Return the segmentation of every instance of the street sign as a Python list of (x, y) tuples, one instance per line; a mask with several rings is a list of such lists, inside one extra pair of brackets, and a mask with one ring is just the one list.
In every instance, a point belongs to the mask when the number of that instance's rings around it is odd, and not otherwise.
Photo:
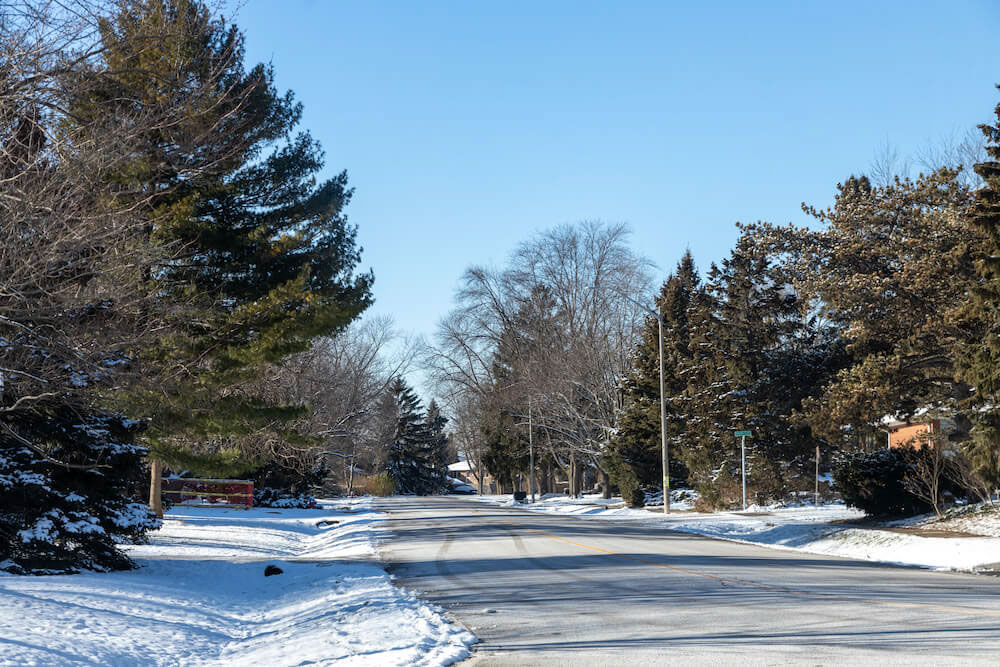
[(735, 432), (735, 437), (749, 437), (751, 436), (751, 432), (749, 431), (739, 431)]

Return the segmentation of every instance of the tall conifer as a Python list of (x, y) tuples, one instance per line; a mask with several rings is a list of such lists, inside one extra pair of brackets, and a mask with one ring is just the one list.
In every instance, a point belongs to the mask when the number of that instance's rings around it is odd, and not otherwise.
[(987, 153), (991, 159), (975, 165), (975, 171), (984, 181), (985, 187), (976, 192), (974, 204), (969, 215), (972, 226), (987, 235), (988, 249), (978, 264), (979, 286), (973, 290), (969, 313), (973, 319), (980, 321), (985, 329), (981, 341), (958, 346), (959, 375), (976, 388), (972, 401), (978, 409), (974, 413), (975, 424), (972, 441), (965, 446), (978, 474), (993, 485), (1000, 483), (1000, 103), (994, 110), (998, 120), (996, 125), (983, 124), (980, 128), (987, 140)]
[(395, 427), (388, 448), (387, 472), (392, 476), (398, 493), (424, 495), (438, 493), (444, 489), (444, 449), (447, 443), (443, 436), (444, 423), (434, 403), (435, 413), (424, 414), (418, 397), (402, 378), (396, 378), (389, 389), (389, 400), (395, 410)]
[[(243, 68), (243, 36), (199, 3), (188, 0), (140, 0), (103, 24), (106, 95), (77, 101), (86, 113), (137, 113), (163, 99), (198, 91), (186, 120), (147, 134), (145, 147), (116, 178), (138, 183), (155, 193), (144, 240), (165, 248), (163, 263), (142, 267), (150, 290), (159, 297), (159, 306), (143, 315), (162, 331), (155, 341), (132, 354), (143, 374), (157, 379), (155, 385), (132, 390), (127, 398), (149, 421), (153, 455), (171, 462), (189, 460), (192, 447), (205, 454), (236, 442), (240, 436), (267, 426), (280, 430), (280, 423), (298, 414), (297, 406), (278, 406), (240, 389), (259, 367), (308, 348), (312, 339), (340, 331), (370, 304), (371, 274), (355, 275), (360, 254), (343, 211), (351, 196), (345, 172), (323, 182), (316, 179), (324, 161), (319, 145), (306, 133), (294, 133), (303, 110), (290, 93), (278, 94), (270, 65)], [(188, 178), (184, 165), (200, 163), (196, 178)]]
[[(625, 495), (631, 495), (631, 489), (637, 486), (659, 486), (662, 475), (658, 324), (654, 317), (649, 317), (646, 321), (641, 341), (633, 361), (633, 370), (624, 380), (625, 403), (616, 432), (605, 458), (613, 482), (617, 484)], [(664, 387), (672, 485), (684, 484), (687, 480), (687, 468), (677, 459), (682, 442), (686, 419), (680, 397), (687, 385), (681, 370), (690, 358), (690, 311), (701, 289), (700, 280), (691, 253), (687, 250), (673, 273), (663, 285), (656, 301), (664, 321)]]

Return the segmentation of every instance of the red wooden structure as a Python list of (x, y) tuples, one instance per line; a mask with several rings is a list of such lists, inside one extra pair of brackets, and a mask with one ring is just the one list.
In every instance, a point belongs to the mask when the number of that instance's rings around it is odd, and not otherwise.
[(209, 507), (227, 506), (248, 508), (253, 506), (253, 481), (244, 480), (178, 478), (162, 479), (161, 493), (163, 498), (173, 504), (188, 506)]

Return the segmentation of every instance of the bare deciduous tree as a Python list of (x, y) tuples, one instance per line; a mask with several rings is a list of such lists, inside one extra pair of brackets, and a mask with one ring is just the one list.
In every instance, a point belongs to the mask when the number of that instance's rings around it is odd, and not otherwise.
[(620, 407), (619, 383), (629, 364), (645, 311), (635, 303), (646, 301), (649, 289), (648, 262), (636, 256), (627, 245), (627, 227), (590, 222), (553, 228), (520, 245), (502, 270), (474, 266), (466, 272), (456, 298), (457, 307), (440, 322), (436, 346), (426, 349), (424, 359), (434, 378), (454, 393), (472, 393), (497, 410), (497, 401), (526, 428), (530, 398), (534, 426), (544, 433), (545, 451), (568, 476), (572, 492), (579, 491), (577, 481), (584, 466), (600, 470), (600, 458)]
[[(299, 435), (321, 442), (317, 445), (302, 446), (274, 437), (266, 453), (295, 469), (307, 469), (323, 458), (332, 463), (336, 479), (343, 483), (348, 492), (352, 491), (355, 471), (374, 472), (383, 461), (386, 425), (380, 410), (381, 400), (392, 380), (406, 372), (412, 362), (415, 346), (398, 333), (390, 317), (376, 317), (354, 323), (338, 336), (318, 341), (309, 351), (293, 356), (274, 368), (251, 389), (273, 401), (308, 405), (308, 413), (290, 425)], [(265, 442), (246, 441), (244, 447), (263, 447)]]

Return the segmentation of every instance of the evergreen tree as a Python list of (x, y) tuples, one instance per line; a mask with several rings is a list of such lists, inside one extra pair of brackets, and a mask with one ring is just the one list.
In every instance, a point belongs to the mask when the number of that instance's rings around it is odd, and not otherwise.
[[(659, 323), (651, 316), (647, 321), (633, 361), (633, 369), (623, 382), (625, 403), (616, 432), (605, 458), (612, 480), (626, 498), (631, 497), (632, 489), (642, 486), (660, 487), (662, 477), (662, 454), (659, 373)], [(687, 386), (682, 370), (691, 357), (689, 315), (702, 286), (691, 254), (687, 251), (661, 289), (657, 303), (663, 322), (663, 366), (667, 432), (670, 454), (671, 487), (682, 486), (687, 482), (687, 468), (677, 458), (682, 443), (686, 420), (680, 398)]]
[(691, 312), (689, 349), (696, 350), (681, 371), (688, 382), (681, 402), (688, 420), (679, 455), (688, 466), (693, 481), (709, 501), (722, 505), (737, 501), (741, 474), (741, 451), (734, 432), (748, 429), (753, 435), (747, 442), (747, 491), (761, 500), (777, 499), (788, 490), (817, 444), (809, 429), (794, 418), (804, 399), (819, 392), (829, 373), (829, 356), (835, 332), (822, 328), (797, 293), (784, 270), (750, 232), (744, 232), (728, 259), (710, 271), (706, 292)]
[(979, 285), (972, 292), (972, 299), (965, 315), (972, 321), (982, 323), (983, 329), (981, 339), (957, 346), (960, 377), (976, 388), (970, 402), (975, 406), (973, 438), (965, 447), (977, 473), (993, 487), (1000, 483), (1000, 104), (994, 109), (998, 120), (996, 125), (980, 125), (988, 143), (986, 150), (991, 159), (975, 166), (976, 173), (983, 179), (985, 186), (977, 192), (969, 216), (972, 227), (987, 236), (986, 250), (977, 266)]
[(396, 378), (389, 389), (389, 399), (395, 410), (395, 426), (391, 441), (388, 446), (387, 472), (393, 477), (397, 493), (427, 495), (440, 492), (443, 488), (444, 480), (442, 457), (439, 446), (443, 438), (436, 437), (431, 428), (444, 428), (440, 421), (430, 424), (422, 413), (422, 407), (415, 393), (401, 378)]
[(132, 561), (117, 547), (120, 542), (142, 542), (146, 532), (159, 526), (159, 521), (137, 497), (143, 478), (142, 458), (146, 451), (132, 443), (140, 424), (96, 409), (83, 414), (67, 405), (35, 411), (30, 417), (18, 419), (16, 432), (9, 427), (0, 436), (0, 569), (15, 573), (49, 574), (78, 572), (83, 569), (101, 571), (132, 568)]
[(449, 488), (447, 482), (449, 458), (449, 437), (445, 431), (448, 419), (443, 416), (437, 403), (432, 399), (428, 406), (425, 417), (425, 425), (428, 433), (429, 441), (428, 446), (433, 464), (433, 471), (428, 480), (432, 489), (429, 493), (443, 492)]
[(513, 488), (515, 476), (529, 469), (529, 455), (527, 438), (517, 426), (515, 418), (507, 411), (495, 408), (489, 411), (484, 410), (484, 420), (481, 426), (481, 433), (485, 447), (482, 459), (484, 468), (491, 473), (501, 488)]
[[(150, 420), (149, 436), (155, 457), (183, 465), (194, 450), (250, 468), (260, 461), (239, 460), (239, 437), (269, 426), (279, 437), (294, 438), (279, 425), (301, 413), (301, 406), (278, 406), (239, 388), (253, 378), (257, 368), (308, 348), (314, 338), (339, 332), (369, 305), (372, 276), (353, 274), (361, 256), (343, 211), (351, 196), (345, 172), (317, 184), (324, 157), (318, 144), (306, 133), (294, 134), (303, 110), (290, 93), (278, 94), (270, 65), (244, 70), (242, 34), (211, 14), (203, 4), (186, 0), (143, 0), (127, 7), (102, 26), (107, 85), (104, 95), (77, 101), (82, 110), (94, 114), (135, 113), (166, 99), (198, 92), (184, 121), (148, 133), (134, 160), (114, 177), (158, 193), (148, 211), (147, 241), (181, 253), (164, 255), (166, 261), (143, 268), (150, 290), (160, 298), (158, 306), (144, 314), (165, 332), (133, 355), (145, 375), (155, 378), (155, 386), (133, 388), (125, 399)], [(187, 165), (200, 164), (197, 178), (187, 178)]]
[(966, 211), (971, 202), (970, 191), (957, 180), (956, 170), (943, 169), (915, 180), (897, 181), (888, 186), (874, 187), (866, 177), (852, 177), (839, 186), (834, 206), (826, 211), (804, 207), (820, 224), (815, 228), (760, 229), (775, 251), (790, 255), (797, 289), (817, 302), (822, 315), (838, 328), (852, 359), (831, 381), (820, 397), (805, 406), (809, 422), (831, 444), (853, 447), (863, 443), (887, 414), (904, 417), (931, 406), (957, 417), (960, 433), (967, 425), (959, 406), (969, 395), (970, 385), (956, 376), (954, 345), (979, 340), (979, 324), (962, 314), (969, 293), (977, 281), (973, 267), (984, 251), (983, 234), (966, 223)]

